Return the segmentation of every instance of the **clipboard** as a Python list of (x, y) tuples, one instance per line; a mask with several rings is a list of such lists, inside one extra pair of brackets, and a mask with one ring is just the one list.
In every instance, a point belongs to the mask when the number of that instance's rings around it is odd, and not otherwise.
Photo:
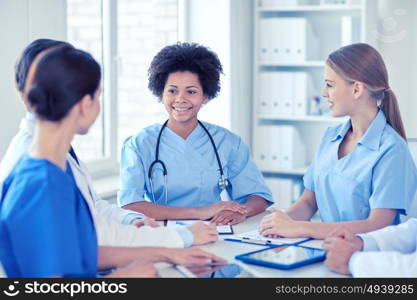
[(306, 242), (312, 238), (268, 238), (263, 236), (259, 234), (258, 229), (251, 231), (233, 236), (223, 239), (226, 241), (244, 243), (258, 245), (270, 246), (273, 247), (285, 245), (297, 245)]

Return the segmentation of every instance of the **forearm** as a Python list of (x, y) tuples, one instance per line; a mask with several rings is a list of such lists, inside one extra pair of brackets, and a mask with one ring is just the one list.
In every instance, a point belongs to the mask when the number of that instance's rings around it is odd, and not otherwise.
[(309, 221), (316, 212), (317, 208), (306, 201), (298, 201), (295, 203), (286, 210), (287, 215), (291, 217), (292, 219), (300, 221)]
[(193, 207), (174, 207), (162, 205), (155, 204), (143, 201), (122, 206), (123, 208), (139, 212), (144, 214), (149, 217), (153, 218), (157, 220), (178, 219), (201, 219), (200, 209)]
[(248, 198), (244, 204), (248, 210), (248, 214), (247, 215), (248, 217), (251, 216), (264, 212), (268, 205), (268, 202), (263, 198), (259, 196), (255, 195), (253, 195)]
[(168, 261), (167, 248), (159, 247), (111, 247), (104, 246), (100, 247), (99, 246), (98, 265), (99, 269), (118, 268), (123, 267), (127, 265), (136, 259), (140, 258), (144, 258), (155, 262), (162, 261)]

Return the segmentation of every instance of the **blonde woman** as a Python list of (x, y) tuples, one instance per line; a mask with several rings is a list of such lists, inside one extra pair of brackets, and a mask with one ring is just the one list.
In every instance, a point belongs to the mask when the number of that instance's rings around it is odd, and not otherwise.
[[(349, 120), (338, 126), (329, 128), (325, 132), (313, 161), (304, 177), (305, 190), (300, 199), (285, 212), (276, 211), (262, 219), (259, 229), (263, 235), (276, 235), (288, 237), (308, 237), (323, 239), (340, 224), (353, 233), (362, 233), (376, 230), (389, 225), (399, 223), (399, 215), (406, 213), (417, 187), (417, 171), (406, 143), (406, 137), (396, 98), (389, 84), (387, 71), (382, 58), (376, 49), (367, 44), (359, 43), (340, 48), (329, 55), (325, 67), (325, 87), (322, 95), (328, 99), (331, 114), (335, 117), (349, 116)], [(322, 221), (318, 223), (309, 221), (318, 210)]]

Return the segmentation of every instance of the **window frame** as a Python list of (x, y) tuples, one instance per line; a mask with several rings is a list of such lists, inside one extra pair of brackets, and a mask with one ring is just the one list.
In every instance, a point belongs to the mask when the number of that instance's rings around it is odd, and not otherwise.
[[(118, 16), (118, 9), (117, 0), (102, 0), (102, 35), (103, 51), (102, 55), (103, 59), (103, 78), (102, 83), (103, 93), (102, 102), (103, 124), (104, 154), (105, 158), (93, 161), (85, 162), (93, 179), (97, 179), (118, 174), (119, 170), (118, 137), (118, 74), (120, 59), (118, 52), (118, 24), (117, 20)], [(178, 40), (186, 41), (189, 35), (188, 30), (188, 12), (189, 0), (178, 0)]]

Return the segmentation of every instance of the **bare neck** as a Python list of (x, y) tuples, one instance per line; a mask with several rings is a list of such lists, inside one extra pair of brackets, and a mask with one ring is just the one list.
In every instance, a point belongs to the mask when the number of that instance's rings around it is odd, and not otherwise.
[(30, 151), (31, 156), (36, 158), (48, 160), (65, 171), (66, 169), (66, 165), (67, 155), (70, 148), (70, 145), (74, 135), (74, 132), (71, 126), (63, 122), (53, 122), (38, 120), (36, 124), (34, 139)]
[(198, 120), (197, 119), (191, 120), (188, 122), (178, 122), (174, 121), (170, 118), (167, 124), (167, 127), (174, 131), (177, 134), (184, 139), (187, 139), (191, 132), (196, 128), (198, 124)]
[(372, 122), (375, 118), (378, 113), (378, 108), (375, 103), (373, 106), (373, 102), (368, 102), (371, 104), (363, 108), (358, 109), (358, 111), (350, 116), (351, 117), (352, 129), (352, 134), (358, 139), (364, 135)]

